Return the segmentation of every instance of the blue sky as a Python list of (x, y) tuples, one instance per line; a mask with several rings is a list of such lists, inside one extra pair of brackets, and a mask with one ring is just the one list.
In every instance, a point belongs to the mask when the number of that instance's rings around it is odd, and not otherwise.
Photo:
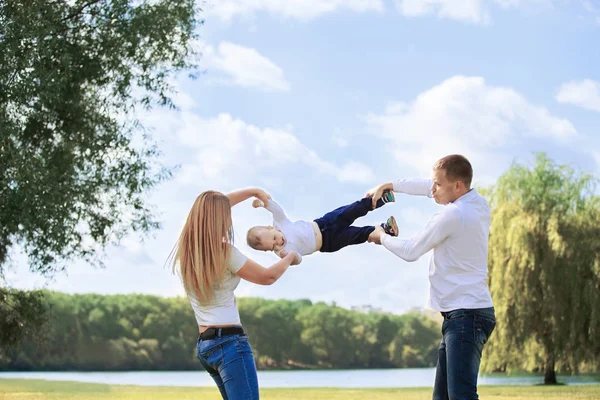
[[(160, 213), (163, 229), (142, 243), (135, 237), (126, 238), (120, 247), (106, 250), (106, 269), (96, 269), (77, 261), (49, 282), (28, 272), (20, 254), (7, 276), (12, 285), (23, 288), (45, 287), (68, 292), (125, 293), (149, 293), (167, 296), (184, 294), (178, 281), (163, 265), (195, 197), (207, 188), (225, 192), (248, 186), (262, 186), (276, 198), (292, 218), (312, 220), (341, 205), (357, 200), (375, 184), (403, 177), (429, 177), (432, 163), (446, 154), (460, 152), (473, 162), (476, 186), (492, 184), (513, 161), (532, 162), (534, 152), (545, 151), (558, 162), (571, 164), (595, 174), (600, 174), (600, 51), (600, 1), (540, 0), (221, 0), (205, 5), (205, 25), (200, 28), (203, 74), (195, 81), (182, 77), (177, 83), (179, 112), (157, 109), (140, 117), (162, 147), (165, 164), (182, 166), (171, 181), (158, 187), (149, 197)], [(322, 300), (348, 307), (366, 304), (396, 313), (425, 305), (428, 293), (428, 254), (415, 263), (404, 262), (382, 248), (367, 243), (332, 254), (313, 254), (268, 288), (244, 283), (237, 290), (238, 296)], [(439, 208), (429, 199), (397, 196), (397, 202), (371, 213), (356, 224), (376, 224), (395, 214), (404, 238), (415, 234)], [(234, 209), (234, 225), (238, 245), (246, 255), (268, 266), (277, 257), (248, 249), (243, 240), (248, 227), (271, 222), (267, 211), (253, 209), (248, 201)]]

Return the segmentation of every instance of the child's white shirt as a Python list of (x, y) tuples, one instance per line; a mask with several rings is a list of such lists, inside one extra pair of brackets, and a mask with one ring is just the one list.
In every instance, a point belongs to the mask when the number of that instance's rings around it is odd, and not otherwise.
[(303, 255), (310, 255), (316, 251), (316, 238), (312, 222), (303, 220), (293, 221), (287, 218), (284, 211), (278, 203), (271, 199), (264, 207), (273, 214), (273, 226), (281, 231), (285, 237), (285, 245), (280, 251), (288, 252), (293, 251), (297, 252), (301, 263)]

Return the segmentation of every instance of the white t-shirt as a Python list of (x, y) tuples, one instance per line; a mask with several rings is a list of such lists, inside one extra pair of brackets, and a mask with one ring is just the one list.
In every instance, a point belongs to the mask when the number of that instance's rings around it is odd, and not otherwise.
[(303, 255), (310, 255), (316, 251), (316, 240), (315, 233), (312, 222), (302, 220), (293, 222), (287, 218), (284, 211), (278, 203), (271, 199), (264, 207), (273, 214), (273, 226), (281, 231), (285, 237), (285, 242), (284, 246), (281, 250), (288, 252), (295, 251), (299, 257), (301, 263)]
[[(473, 189), (455, 201), (443, 207), (441, 211), (434, 215), (425, 228), (410, 239), (405, 240), (387, 235), (382, 236), (381, 244), (405, 261), (414, 261), (433, 248), (429, 269), (430, 292), (429, 307), (444, 312), (462, 308), (469, 309), (486, 308), (494, 306), (487, 283), (488, 271), (488, 242), (490, 223), (490, 210), (486, 200)], [(394, 191), (397, 192), (431, 197), (432, 180), (400, 180), (394, 183)]]
[(247, 259), (235, 246), (230, 245), (231, 252), (226, 270), (223, 277), (223, 281), (215, 288), (213, 300), (206, 304), (202, 304), (192, 295), (188, 296), (195, 314), (198, 325), (210, 326), (215, 325), (228, 325), (241, 324), (235, 297), (234, 292), (239, 283), (241, 278), (236, 274), (242, 267)]

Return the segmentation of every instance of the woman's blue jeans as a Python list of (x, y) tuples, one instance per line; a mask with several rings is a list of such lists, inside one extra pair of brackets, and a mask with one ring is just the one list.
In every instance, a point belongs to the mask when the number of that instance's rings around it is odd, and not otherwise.
[(215, 381), (224, 400), (254, 400), (259, 399), (259, 392), (256, 368), (254, 359), (247, 335), (234, 335), (220, 336), (207, 340), (199, 340), (197, 346), (197, 356), (202, 365)]

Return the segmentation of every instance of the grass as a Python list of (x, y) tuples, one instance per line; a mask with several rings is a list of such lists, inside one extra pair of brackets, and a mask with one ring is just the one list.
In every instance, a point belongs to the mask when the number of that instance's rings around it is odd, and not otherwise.
[[(221, 398), (216, 388), (127, 386), (55, 381), (20, 379), (0, 379), (0, 400), (53, 400), (57, 399), (78, 400), (149, 400), (153, 399), (176, 400), (217, 400)], [(361, 400), (365, 399), (380, 400), (396, 399), (411, 400), (431, 400), (431, 388), (370, 389), (318, 388), (302, 388), (270, 389), (261, 389), (261, 399), (270, 400), (297, 400), (301, 399), (330, 400)], [(519, 400), (530, 399), (534, 400), (573, 399), (587, 400), (600, 399), (600, 385), (587, 385), (583, 386), (483, 386), (479, 388), (479, 398), (497, 400)]]

